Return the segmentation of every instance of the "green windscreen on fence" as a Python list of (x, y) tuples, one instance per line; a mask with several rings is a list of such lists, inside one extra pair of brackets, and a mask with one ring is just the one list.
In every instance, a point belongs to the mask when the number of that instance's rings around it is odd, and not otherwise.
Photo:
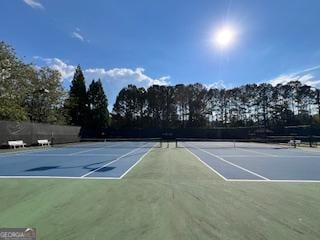
[(23, 140), (27, 145), (32, 145), (37, 144), (37, 140), (42, 139), (47, 139), (53, 143), (53, 144), (57, 144), (73, 142), (80, 142), (80, 127), (72, 126), (57, 125), (36, 123), (28, 122), (0, 121), (0, 146), (7, 146), (9, 141), (19, 140)]

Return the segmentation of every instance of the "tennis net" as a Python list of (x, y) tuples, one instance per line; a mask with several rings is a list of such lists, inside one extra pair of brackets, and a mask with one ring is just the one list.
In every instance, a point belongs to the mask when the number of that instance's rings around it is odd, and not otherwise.
[(83, 138), (78, 142), (73, 142), (71, 143), (54, 145), (54, 147), (63, 148), (152, 148), (150, 147), (161, 148), (162, 146), (162, 140), (159, 138), (108, 138), (100, 139), (102, 138), (97, 139), (93, 138)]
[(180, 138), (176, 139), (176, 147), (178, 148), (180, 147), (208, 149), (215, 149), (236, 148), (259, 149), (288, 149), (295, 148), (301, 146), (309, 147), (310, 146), (314, 146), (314, 142), (310, 142), (310, 138), (304, 137), (299, 137), (301, 138), (295, 137), (293, 138), (289, 136), (278, 136), (276, 137), (263, 138), (249, 139), (210, 139), (188, 138)]

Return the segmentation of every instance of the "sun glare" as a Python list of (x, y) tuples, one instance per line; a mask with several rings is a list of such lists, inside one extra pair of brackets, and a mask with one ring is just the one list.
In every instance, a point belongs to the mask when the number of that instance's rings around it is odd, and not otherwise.
[(215, 45), (219, 47), (224, 49), (229, 47), (234, 43), (235, 37), (235, 33), (234, 29), (229, 26), (225, 26), (217, 30), (214, 36), (214, 41)]

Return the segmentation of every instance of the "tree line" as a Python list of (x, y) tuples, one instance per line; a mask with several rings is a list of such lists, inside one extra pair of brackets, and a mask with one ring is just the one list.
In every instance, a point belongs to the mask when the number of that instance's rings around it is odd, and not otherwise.
[(91, 84), (90, 84), (88, 89), (86, 89), (85, 80), (83, 73), (80, 66), (78, 66), (75, 71), (68, 96), (65, 102), (64, 108), (68, 114), (69, 120), (69, 124), (80, 126), (86, 128), (95, 129), (99, 129), (104, 128), (109, 126), (109, 121), (108, 102), (102, 84), (100, 80), (92, 80)]
[(187, 85), (179, 84), (175, 86), (160, 86), (154, 85), (146, 89), (130, 85), (120, 91), (113, 109), (112, 116), (114, 126), (121, 127), (135, 127), (146, 128), (150, 127), (173, 128), (201, 128), (224, 127), (250, 127), (254, 126), (265, 127), (278, 127), (292, 125), (302, 125), (319, 124), (320, 107), (319, 90), (306, 85), (302, 85), (300, 81), (294, 81), (286, 84), (279, 84), (275, 86), (266, 83), (260, 84), (250, 84), (230, 89), (218, 89), (214, 88), (208, 89), (200, 83)]
[(134, 85), (129, 85), (120, 91), (114, 104), (112, 112), (108, 112), (108, 100), (100, 80), (92, 80), (87, 89), (85, 78), (80, 66), (76, 68), (69, 92), (62, 88), (60, 72), (47, 67), (39, 68), (31, 64), (26, 64), (16, 56), (14, 49), (1, 41), (0, 46), (0, 120), (15, 120), (76, 125), (92, 129), (99, 129), (108, 127), (117, 128), (203, 128), (226, 127), (250, 127), (254, 126), (265, 127), (277, 127), (293, 125), (308, 125), (313, 124), (320, 125), (320, 97), (319, 90), (295, 81), (274, 86), (268, 83), (258, 84), (249, 84), (229, 89), (207, 88), (199, 83), (186, 85), (180, 84), (173, 86), (164, 86), (154, 85), (147, 88), (139, 88)]
[(109, 126), (109, 116), (107, 99), (100, 80), (94, 81), (93, 79), (87, 90), (84, 77), (79, 65), (76, 69), (69, 91), (65, 91), (61, 82), (61, 75), (59, 71), (46, 67), (40, 68), (32, 64), (27, 64), (17, 57), (14, 49), (4, 42), (0, 42), (0, 120), (25, 121), (58, 124), (65, 124), (81, 126), (89, 128), (103, 128)]

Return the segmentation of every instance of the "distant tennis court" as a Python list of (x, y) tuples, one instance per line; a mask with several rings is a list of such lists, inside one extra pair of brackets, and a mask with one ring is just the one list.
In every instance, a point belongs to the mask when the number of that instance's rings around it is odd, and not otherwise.
[(64, 178), (109, 179), (120, 179), (126, 175), (143, 157), (147, 153), (154, 147), (160, 147), (160, 140), (154, 139), (147, 139), (143, 140), (137, 139), (130, 140), (122, 139), (116, 139), (111, 141), (101, 140), (88, 140), (78, 143), (59, 145), (53, 147), (38, 149), (24, 150), (16, 152), (6, 152), (0, 154), (0, 178)]
[(286, 144), (267, 142), (263, 142), (222, 140), (206, 140), (182, 139), (177, 141), (176, 146), (180, 148), (182, 147), (186, 149), (198, 159), (225, 180), (230, 181), (286, 181), (305, 182), (320, 181), (320, 151), (316, 148), (295, 147), (291, 145)]

